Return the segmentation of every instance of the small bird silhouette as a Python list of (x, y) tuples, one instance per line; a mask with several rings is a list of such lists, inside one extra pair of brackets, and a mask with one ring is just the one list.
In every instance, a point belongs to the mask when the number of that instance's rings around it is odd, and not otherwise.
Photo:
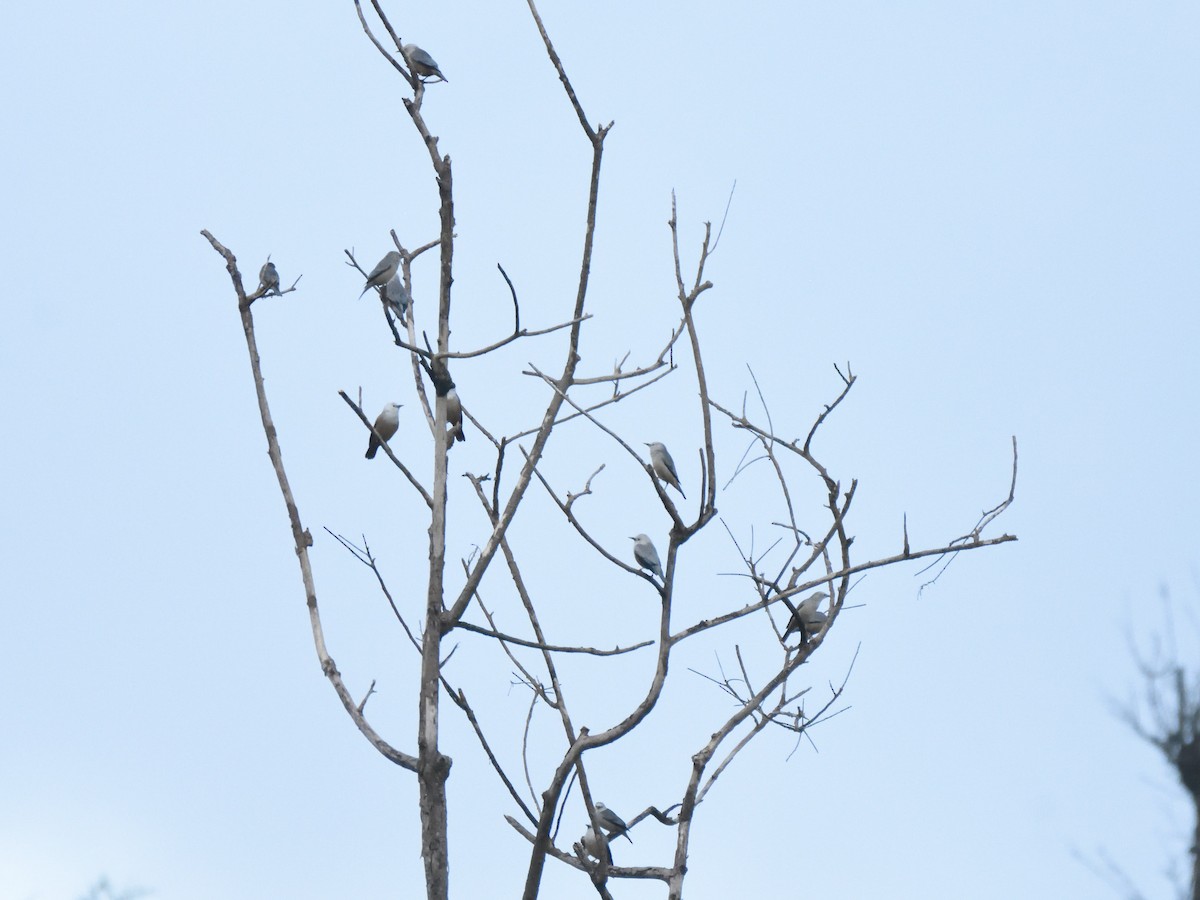
[(448, 80), (442, 73), (430, 54), (415, 44), (410, 43), (403, 45), (402, 51), (405, 58), (413, 72), (422, 78), (435, 76), (443, 81), (448, 82)]
[(827, 614), (817, 609), (821, 601), (828, 598), (828, 594), (822, 591), (817, 591), (798, 604), (786, 627), (784, 634), (785, 639), (794, 632), (800, 632), (802, 643), (807, 643), (809, 637), (823, 625), (827, 618)]
[(274, 263), (268, 260), (260, 269), (260, 289), (265, 291), (265, 293), (279, 293), (280, 279)]
[(383, 286), (395, 276), (401, 260), (401, 254), (397, 251), (391, 251), (378, 263), (368, 276), (363, 290), (360, 294), (360, 298), (369, 288)]

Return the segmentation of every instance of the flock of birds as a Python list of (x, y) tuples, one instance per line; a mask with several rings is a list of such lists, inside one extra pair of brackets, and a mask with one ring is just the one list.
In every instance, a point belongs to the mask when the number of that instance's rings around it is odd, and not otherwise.
[[(371, 288), (377, 289), (383, 302), (389, 306), (403, 322), (412, 300), (400, 277), (402, 255), (397, 251), (391, 251), (369, 272), (360, 298)], [(595, 811), (602, 830), (599, 835), (590, 822), (580, 842), (587, 853), (598, 860), (602, 858), (611, 866), (610, 837), (623, 836), (632, 843), (626, 822), (602, 803), (595, 803)], [(784, 638), (799, 632), (802, 643), (825, 623), (827, 614), (818, 610), (821, 601), (829, 597), (825, 592), (816, 592), (798, 604), (784, 632)], [(365, 456), (372, 460), (380, 448), (398, 432), (400, 403), (388, 402), (375, 420)], [(658, 479), (677, 490), (686, 499), (673, 458), (663, 442), (646, 443), (649, 450), (651, 468)], [(629, 537), (634, 542), (633, 555), (637, 565), (662, 581), (666, 579), (655, 545), (645, 533)], [(421, 79), (434, 78), (448, 82), (432, 57), (418, 45), (403, 44), (402, 53), (411, 70)], [(452, 427), (451, 443), (466, 440), (462, 425), (462, 406), (455, 387), (451, 385), (446, 395), (446, 421)], [(259, 271), (260, 289), (265, 294), (280, 293), (280, 279), (275, 265), (269, 259)]]
[[(397, 272), (401, 258), (399, 253), (393, 251), (385, 256), (368, 277), (367, 287), (384, 286), (383, 298), (402, 316), (411, 299), (397, 276)], [(438, 65), (428, 52), (413, 43), (402, 45), (401, 52), (410, 69), (423, 84), (427, 79), (434, 78), (444, 82), (448, 82)], [(276, 267), (269, 259), (260, 269), (260, 289), (265, 294), (280, 293), (280, 279)]]
[[(412, 300), (401, 281), (399, 275), (402, 258), (398, 251), (391, 251), (385, 255), (367, 276), (360, 298), (371, 288), (378, 290), (383, 301), (395, 310), (402, 320)], [(388, 402), (375, 420), (365, 455), (366, 459), (373, 459), (380, 447), (388, 442), (398, 431), (400, 403)], [(647, 443), (653, 472), (661, 481), (677, 490), (685, 500), (686, 495), (681, 486), (675, 463), (670, 453), (662, 442)], [(654, 545), (648, 536), (643, 533), (629, 538), (634, 541), (634, 559), (640, 567), (664, 582), (665, 578), (660, 558)], [(462, 425), (462, 405), (456, 389), (452, 384), (446, 395), (447, 402), (446, 417), (452, 431), (451, 442), (466, 440)], [(269, 261), (259, 275), (264, 286), (278, 288), (278, 275)]]

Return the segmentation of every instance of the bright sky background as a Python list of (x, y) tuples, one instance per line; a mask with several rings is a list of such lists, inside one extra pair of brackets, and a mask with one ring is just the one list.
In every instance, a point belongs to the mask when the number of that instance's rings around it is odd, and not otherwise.
[[(781, 432), (800, 435), (839, 388), (832, 364), (850, 362), (860, 381), (817, 444), (837, 476), (861, 483), (851, 526), (860, 560), (897, 552), (905, 512), (915, 547), (961, 535), (1008, 489), (1011, 434), (1021, 442), (1017, 502), (995, 528), (1020, 542), (962, 557), (920, 598), (915, 567), (867, 577), (806, 672), (818, 697), (858, 653), (841, 716), (813, 731), (816, 749), (771, 733), (746, 750), (697, 814), (687, 896), (1106, 898), (1118, 895), (1076, 858), (1111, 855), (1148, 898), (1171, 896), (1164, 870), (1185, 860), (1192, 820), (1171, 772), (1109, 710), (1137, 684), (1126, 638), (1162, 628), (1161, 590), (1168, 586), (1187, 642), (1196, 643), (1200, 282), (1200, 8), (1192, 3), (544, 3), (541, 11), (592, 121), (617, 121), (607, 144), (584, 370), (651, 360), (676, 320), (666, 219), (676, 189), (687, 260), (738, 188), (698, 315), (714, 397), (737, 407), (756, 372)], [(254, 307), (269, 393), (302, 516), (317, 538), (314, 561), (330, 650), (356, 695), (379, 680), (367, 713), (394, 745), (414, 753), (415, 659), (368, 576), (321, 529), (369, 538), (411, 618), (420, 618), (425, 525), (412, 493), (384, 462), (362, 459), (366, 436), (335, 393), (360, 389), (372, 415), (388, 399), (405, 403), (397, 449), (427, 474), (430, 441), (413, 400), (410, 370), (341, 254), (352, 246), (369, 266), (389, 248), (389, 227), (410, 247), (436, 236), (436, 194), (426, 154), (400, 104), (406, 87), (370, 46), (346, 2), (77, 3), (9, 5), (0, 37), (6, 321), (0, 340), (5, 397), (0, 604), (9, 687), (0, 703), (0, 895), (18, 900), (73, 900), (102, 875), (169, 900), (416, 897), (422, 890), (415, 778), (383, 761), (356, 732), (318, 669), (283, 506), (267, 459), (234, 299), (222, 262), (198, 233), (208, 227), (236, 253), (251, 280), (268, 253), (299, 293)], [(467, 349), (505, 334), (512, 310), (495, 263), (515, 279), (529, 326), (562, 321), (574, 295), (590, 154), (522, 2), (388, 4), (401, 35), (429, 49), (451, 81), (428, 89), (425, 116), (453, 161), (458, 202), (454, 342)], [(534, 492), (514, 535), (555, 640), (606, 645), (653, 636), (656, 601), (644, 582), (605, 567), (567, 533), (544, 495)], [(596, 796), (626, 816), (677, 798), (691, 755), (729, 710), (722, 695), (688, 668), (714, 675), (749, 629), (683, 651), (655, 721), (621, 746), (588, 757)], [(442, 746), (456, 761), (449, 787), (454, 897), (517, 896), (528, 850), (501, 818), (513, 811), (456, 711), (446, 705)], [(665, 547), (667, 519), (641, 473), (602, 435), (574, 426), (554, 440), (544, 470), (563, 493), (607, 463), (581, 508), (599, 537), (621, 554), (640, 530)], [(545, 337), (453, 371), (467, 406), (503, 433), (534, 425), (546, 393), (520, 370), (562, 365), (561, 341)], [(666, 440), (694, 499), (699, 479), (695, 385), (683, 368), (660, 389), (614, 408), (606, 420), (634, 441)], [(447, 674), (465, 687), (515, 772), (527, 700), (496, 646), (465, 634)], [(749, 600), (726, 531), (717, 522), (681, 556), (677, 623)], [(642, 696), (650, 654), (566, 665), (576, 725), (605, 728)], [(718, 508), (739, 538), (767, 544), (779, 505), (755, 470), (718, 495)], [(452, 555), (465, 557), (486, 532), (466, 480), (453, 479)], [(621, 864), (668, 864), (673, 843), (652, 821), (614, 849)], [(544, 897), (595, 896), (580, 874), (550, 862)], [(418, 319), (429, 324), (437, 272), (432, 253), (415, 267)], [(559, 751), (557, 721), (536, 717), (538, 784)], [(488, 469), (492, 457), (478, 434), (454, 452), (452, 474)], [(745, 439), (720, 429), (719, 482), (725, 486)], [(484, 586), (507, 625), (521, 626), (500, 578)], [(812, 482), (800, 475), (807, 523), (823, 522)], [(662, 897), (658, 885), (620, 883), (617, 897)], [(561, 844), (585, 827), (575, 794)]]

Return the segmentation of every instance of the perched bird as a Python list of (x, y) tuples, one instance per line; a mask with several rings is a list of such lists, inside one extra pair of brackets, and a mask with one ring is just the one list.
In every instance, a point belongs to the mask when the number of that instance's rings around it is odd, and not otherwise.
[(435, 76), (443, 81), (449, 82), (439, 69), (437, 64), (427, 52), (415, 44), (410, 43), (403, 45), (402, 51), (405, 58), (413, 72), (420, 77), (428, 77)]
[(446, 411), (447, 423), (453, 427), (451, 439), (451, 445), (456, 440), (465, 442), (466, 439), (462, 424), (463, 416), (461, 402), (455, 387), (451, 386), (446, 395)]
[(370, 436), (368, 448), (365, 455), (366, 459), (373, 459), (382, 441), (386, 442), (397, 432), (399, 424), (398, 414), (401, 404), (392, 402), (386, 405), (374, 422), (374, 431)]
[(369, 288), (383, 286), (395, 276), (401, 261), (401, 253), (393, 250), (386, 254), (368, 276), (363, 290), (360, 294), (360, 298)]
[(634, 557), (639, 566), (658, 576), (660, 580), (665, 580), (659, 556), (656, 549), (647, 535), (643, 533), (629, 538), (634, 541)]
[(407, 310), (411, 303), (411, 297), (397, 273), (384, 285), (383, 296), (386, 303), (393, 308), (399, 318), (403, 321)]
[(795, 632), (799, 632), (801, 636), (801, 642), (806, 644), (810, 635), (819, 629), (827, 619), (827, 614), (816, 609), (822, 601), (829, 598), (825, 592), (819, 591), (812, 594), (796, 606), (795, 613), (791, 616), (784, 633), (785, 638)]
[(623, 819), (614, 812), (606, 807), (603, 803), (595, 803), (595, 809), (602, 828), (614, 835), (623, 835), (632, 843), (632, 839), (628, 834), (628, 826)]
[(268, 260), (260, 269), (260, 290), (264, 290), (267, 293), (279, 293), (279, 288), (280, 282), (278, 273), (274, 263)]
[(611, 851), (606, 837), (596, 833), (594, 827), (589, 823), (581, 841), (584, 848), (592, 857), (598, 860), (603, 857), (610, 866), (613, 862)]
[(673, 459), (664, 444), (660, 442), (645, 443), (649, 449), (652, 468), (656, 476), (665, 483), (676, 488), (686, 500), (686, 496), (680, 485)]

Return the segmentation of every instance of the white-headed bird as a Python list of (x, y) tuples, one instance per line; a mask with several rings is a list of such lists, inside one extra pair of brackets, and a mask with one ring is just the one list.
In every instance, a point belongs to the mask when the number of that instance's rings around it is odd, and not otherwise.
[(647, 535), (643, 533), (629, 538), (634, 541), (634, 558), (639, 566), (657, 575), (660, 580), (665, 580), (659, 556), (653, 544)]
[(822, 600), (828, 599), (828, 595), (821, 590), (812, 594), (796, 606), (795, 613), (791, 616), (784, 633), (785, 639), (794, 632), (800, 632), (802, 643), (807, 643), (809, 637), (823, 625), (827, 618), (827, 614), (817, 609)]
[(600, 834), (597, 834), (592, 824), (589, 823), (581, 841), (584, 848), (592, 857), (598, 860), (604, 858), (611, 867), (613, 861), (607, 838)]
[(386, 405), (374, 422), (374, 431), (370, 436), (368, 448), (365, 455), (366, 459), (373, 459), (382, 442), (390, 440), (396, 433), (399, 425), (398, 412), (402, 405), (392, 402)]
[(418, 76), (423, 78), (435, 76), (444, 82), (448, 82), (436, 63), (430, 54), (415, 44), (409, 43), (402, 46), (403, 54), (413, 72)]
[(628, 834), (628, 825), (621, 817), (601, 803), (595, 803), (595, 809), (602, 828), (614, 836), (623, 835), (632, 843), (632, 839)]
[(652, 468), (655, 474), (660, 480), (676, 489), (686, 500), (686, 496), (682, 490), (673, 459), (664, 444), (660, 442), (645, 443), (649, 449)]

